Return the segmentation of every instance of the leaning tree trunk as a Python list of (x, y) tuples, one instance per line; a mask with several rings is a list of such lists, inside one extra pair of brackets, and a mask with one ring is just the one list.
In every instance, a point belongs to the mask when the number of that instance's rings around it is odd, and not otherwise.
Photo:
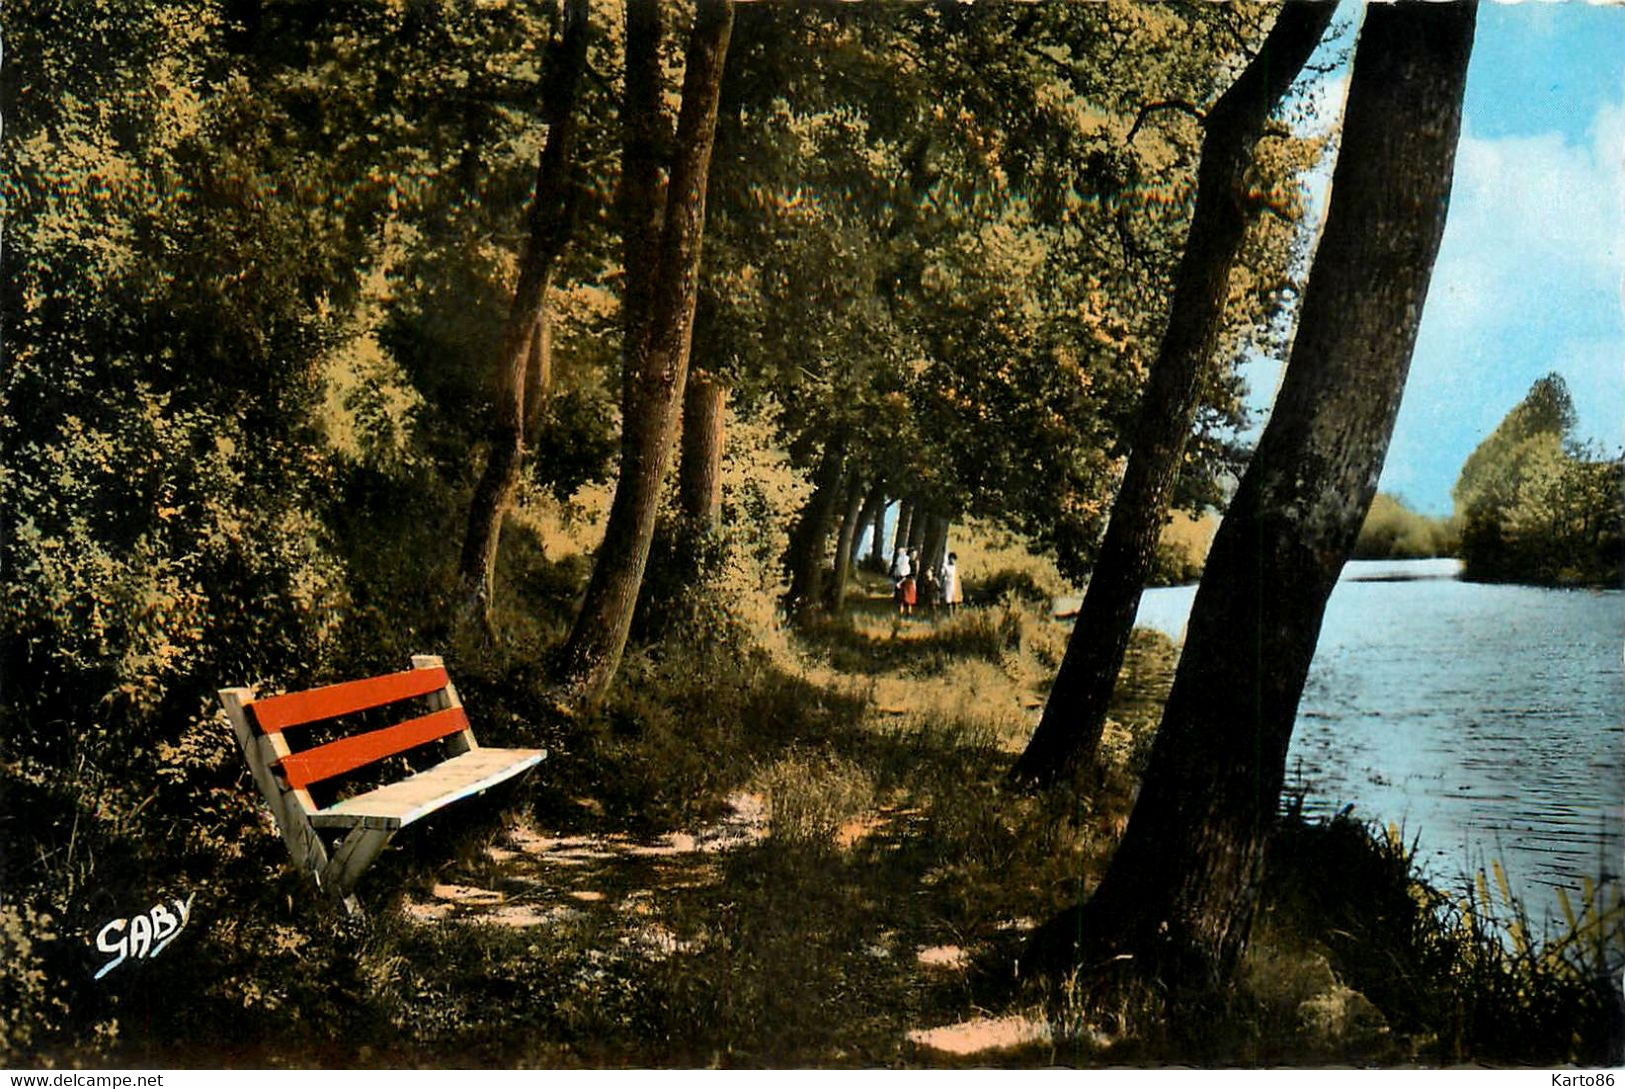
[(679, 462), (679, 508), (690, 522), (707, 530), (713, 530), (719, 525), (722, 453), (724, 448), (727, 387), (713, 376), (697, 371), (690, 376), (684, 396)]
[(794, 616), (806, 610), (819, 608), (823, 601), (824, 551), (842, 494), (843, 473), (845, 462), (845, 440), (836, 434), (826, 444), (814, 476), (814, 490), (791, 531), (785, 556), (789, 586), (785, 599), (786, 614)]
[(1277, 815), (1289, 741), (1326, 602), (1360, 529), (1383, 465), (1444, 223), (1476, 11), (1472, 5), (1453, 4), (1371, 5), (1357, 49), (1326, 227), (1311, 270), (1293, 352), (1271, 418), (1214, 543), (1192, 611), (1185, 646), (1138, 800), (1119, 849), (1092, 900), (1040, 928), (1028, 963), (1069, 964), (1130, 952), (1140, 969), (1171, 983), (1231, 978), (1248, 937), (1267, 837)]
[[(487, 462), (473, 494), (459, 566), (463, 614), (489, 628), (495, 569), (503, 517), (515, 494), (521, 474), (526, 430), (545, 392), (551, 352), (544, 304), (557, 258), (571, 239), (575, 217), (576, 187), (571, 179), (573, 147), (578, 129), (575, 104), (586, 59), (588, 24), (586, 0), (571, 0), (565, 7), (563, 33), (551, 60), (547, 102), (550, 125), (538, 168), (519, 280), (506, 318), (498, 363), (498, 397), (490, 430)], [(527, 375), (538, 375), (541, 381), (528, 390)]]
[(1048, 695), (1042, 719), (1010, 775), (1016, 780), (1044, 786), (1066, 778), (1093, 760), (1101, 736), (1112, 692), (1124, 659), (1143, 587), (1154, 563), (1160, 531), (1222, 325), (1231, 271), (1238, 260), (1250, 216), (1247, 171), (1265, 124), (1320, 39), (1336, 5), (1302, 0), (1285, 6), (1257, 55), (1207, 115), (1193, 220), (1176, 280), (1169, 321), (1145, 388), (1125, 474), (1063, 661)]
[[(688, 48), (677, 134), (654, 275), (649, 282), (648, 316), (641, 344), (628, 344), (620, 471), (604, 535), (581, 609), (561, 655), (561, 695), (569, 703), (594, 703), (607, 689), (623, 653), (649, 551), (664, 475), (669, 462), (687, 373), (705, 215), (706, 185), (718, 106), (718, 96), (733, 16), (729, 0), (700, 0)], [(635, 66), (629, 55), (628, 86)]]
[(845, 508), (837, 537), (833, 583), (830, 589), (830, 601), (832, 613), (839, 615), (844, 611), (848, 581), (850, 580), (858, 528), (863, 524), (861, 517), (864, 499), (863, 480), (857, 470), (853, 469), (849, 474)]

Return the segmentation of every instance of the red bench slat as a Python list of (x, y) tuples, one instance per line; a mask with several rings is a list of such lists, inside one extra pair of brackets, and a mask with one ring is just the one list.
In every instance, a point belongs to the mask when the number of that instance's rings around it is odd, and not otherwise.
[(466, 715), (461, 707), (450, 707), (390, 727), (339, 739), (283, 758), (280, 763), (291, 789), (301, 789), (309, 784), (333, 777), (468, 728)]
[(307, 724), (434, 692), (447, 685), (447, 671), (442, 667), (414, 670), (344, 683), (257, 700), (249, 705), (261, 730), (266, 733), (276, 733), (288, 727)]

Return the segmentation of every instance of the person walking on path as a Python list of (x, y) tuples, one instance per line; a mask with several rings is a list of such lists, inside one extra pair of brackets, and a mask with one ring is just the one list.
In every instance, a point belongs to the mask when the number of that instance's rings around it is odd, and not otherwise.
[(955, 614), (956, 608), (962, 600), (962, 588), (957, 567), (957, 554), (950, 552), (942, 567), (940, 582), (941, 599), (946, 608), (950, 618)]
[(906, 618), (911, 617), (917, 601), (917, 582), (915, 574), (920, 569), (918, 549), (910, 549), (906, 555), (906, 570), (900, 585), (900, 595), (901, 615)]
[(900, 616), (907, 616), (912, 602), (905, 603), (905, 582), (909, 588), (909, 596), (912, 596), (912, 578), (913, 568), (910, 555), (906, 548), (898, 548), (895, 552), (891, 568), (891, 576), (894, 582), (894, 597)]

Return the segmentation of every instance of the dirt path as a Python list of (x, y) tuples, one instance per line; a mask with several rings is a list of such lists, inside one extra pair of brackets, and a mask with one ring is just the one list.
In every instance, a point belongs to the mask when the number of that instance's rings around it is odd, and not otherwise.
[[(443, 921), (525, 927), (545, 925), (588, 912), (613, 913), (633, 917), (651, 914), (651, 902), (658, 890), (719, 884), (722, 875), (716, 863), (719, 853), (758, 843), (767, 836), (768, 812), (764, 797), (740, 792), (727, 799), (731, 811), (721, 820), (692, 832), (675, 832), (647, 841), (622, 834), (549, 836), (522, 825), (509, 826), (468, 872), (434, 886), (428, 898), (407, 900), (402, 911), (419, 922)], [(655, 935), (654, 946), (665, 944)]]

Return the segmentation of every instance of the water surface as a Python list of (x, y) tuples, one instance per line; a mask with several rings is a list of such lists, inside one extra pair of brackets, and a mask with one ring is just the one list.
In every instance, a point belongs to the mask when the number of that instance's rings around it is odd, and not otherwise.
[[(1625, 643), (1625, 592), (1461, 583), (1456, 560), (1350, 562), (1330, 600), (1288, 757), (1288, 781), (1306, 787), (1305, 809), (1323, 815), (1353, 804), (1356, 815), (1402, 826), (1408, 840), (1419, 837), (1419, 858), (1437, 886), (1459, 892), (1466, 875), (1499, 859), (1535, 921), (1559, 917), (1555, 888), (1564, 887), (1578, 909), (1583, 879), (1619, 881), (1625, 787), (1625, 697), (1621, 653)], [(1195, 587), (1147, 590), (1137, 622), (1181, 638)]]

